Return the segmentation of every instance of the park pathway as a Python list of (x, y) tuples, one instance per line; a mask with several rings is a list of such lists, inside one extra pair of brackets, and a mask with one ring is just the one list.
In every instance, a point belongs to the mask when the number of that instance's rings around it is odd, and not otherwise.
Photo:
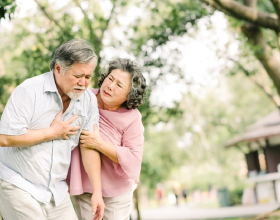
[[(195, 220), (216, 219), (225, 218), (242, 217), (257, 216), (255, 215), (264, 214), (273, 211), (280, 207), (280, 204), (257, 204), (259, 205), (243, 206), (224, 207), (218, 208), (194, 208), (187, 205), (183, 205), (176, 207), (163, 207), (151, 209), (145, 209), (141, 210), (141, 216), (142, 220)], [(134, 212), (131, 219), (136, 220), (136, 215)]]

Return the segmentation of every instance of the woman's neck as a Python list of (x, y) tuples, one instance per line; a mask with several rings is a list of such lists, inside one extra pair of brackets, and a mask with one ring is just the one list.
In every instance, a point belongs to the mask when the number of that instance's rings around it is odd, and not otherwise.
[(110, 111), (115, 111), (121, 108), (121, 106), (112, 106), (114, 107), (106, 105), (101, 98), (100, 92), (95, 96), (97, 97), (98, 107), (100, 109)]
[(103, 104), (104, 106), (102, 99), (101, 100), (100, 90), (96, 96), (97, 98), (98, 108), (103, 109)]

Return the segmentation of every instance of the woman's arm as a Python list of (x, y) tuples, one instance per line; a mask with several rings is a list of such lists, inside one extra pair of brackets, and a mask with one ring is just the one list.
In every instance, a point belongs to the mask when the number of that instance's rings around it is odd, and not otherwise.
[(94, 124), (94, 130), (93, 132), (85, 131), (87, 130), (82, 130), (80, 138), (80, 147), (83, 148), (88, 148), (96, 150), (110, 158), (113, 161), (118, 164), (119, 164), (118, 158), (117, 156), (116, 147), (112, 144), (103, 140), (100, 135), (96, 124)]
[(142, 159), (144, 139), (143, 132), (144, 134), (144, 129), (141, 120), (141, 115), (138, 111), (137, 114), (132, 118), (134, 119), (130, 125), (126, 129), (122, 137), (122, 146), (114, 145), (110, 143), (104, 141), (98, 133), (97, 126), (94, 128), (94, 132), (82, 131), (82, 135), (80, 137), (80, 146), (83, 148), (88, 148), (97, 150), (102, 153), (108, 157), (114, 162), (113, 165), (116, 173), (123, 178), (133, 179), (138, 182), (139, 178)]

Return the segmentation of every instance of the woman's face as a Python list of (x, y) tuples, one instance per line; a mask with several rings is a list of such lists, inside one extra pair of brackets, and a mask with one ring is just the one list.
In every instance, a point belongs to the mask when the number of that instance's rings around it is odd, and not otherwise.
[(129, 73), (119, 69), (115, 69), (106, 77), (101, 86), (100, 91), (101, 98), (103, 102), (105, 111), (106, 110), (111, 110), (111, 111), (119, 109), (123, 103), (127, 100), (127, 96), (130, 90), (131, 86), (131, 77)]

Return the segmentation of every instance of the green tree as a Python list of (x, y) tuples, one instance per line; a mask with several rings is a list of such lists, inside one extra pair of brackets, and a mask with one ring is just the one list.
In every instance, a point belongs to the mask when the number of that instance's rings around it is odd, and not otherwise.
[[(143, 118), (143, 122), (146, 127), (150, 123), (154, 124), (162, 120), (167, 121), (170, 117), (179, 113), (178, 105), (175, 104), (173, 108), (167, 108), (163, 106), (152, 106), (149, 99), (150, 93), (157, 84), (157, 80), (163, 78), (164, 74), (170, 71), (182, 76), (180, 69), (173, 63), (167, 63), (168, 57), (160, 56), (157, 58), (150, 57), (149, 49), (158, 47), (150, 42), (148, 38), (144, 37), (146, 29), (153, 35), (157, 35), (161, 40), (160, 46), (168, 41), (168, 30), (161, 31), (159, 28), (166, 28), (154, 24), (154, 16), (156, 12), (154, 1), (144, 1), (140, 0), (126, 1), (117, 0), (111, 1), (107, 1), (106, 10), (100, 1), (89, 1), (73, 0), (58, 8), (54, 3), (50, 4), (48, 0), (34, 0), (37, 4), (37, 12), (31, 12), (22, 18), (15, 18), (12, 22), (13, 30), (1, 31), (1, 59), (3, 66), (0, 77), (0, 94), (1, 100), (0, 111), (1, 113), (9, 95), (15, 86), (19, 84), (27, 78), (41, 74), (49, 70), (49, 63), (56, 48), (63, 42), (75, 38), (82, 38), (90, 42), (93, 46), (99, 58), (99, 64), (96, 69), (93, 81), (93, 86), (96, 86), (99, 76), (104, 70), (107, 61), (111, 59), (107, 57), (105, 51), (109, 49), (115, 48), (115, 51), (127, 51), (127, 55), (138, 61), (144, 66), (145, 73), (149, 73), (153, 69), (157, 68), (160, 74), (155, 77), (146, 74), (150, 87), (145, 105), (140, 108)], [(160, 13), (164, 13), (164, 20), (168, 21), (171, 25), (176, 25), (176, 22), (169, 19), (168, 17), (176, 16), (177, 12), (172, 9), (173, 1), (167, 1), (166, 4), (161, 4)], [(127, 23), (123, 20), (132, 17), (128, 14), (134, 9), (135, 5), (139, 5), (139, 10), (147, 16), (140, 14)], [(114, 33), (117, 29), (124, 38), (117, 38)], [(182, 9), (187, 9), (188, 5), (183, 4)], [(175, 19), (184, 18), (182, 14)], [(154, 32), (156, 27), (161, 33)], [(75, 16), (82, 15), (80, 19)], [(195, 18), (190, 18), (194, 23)]]
[(280, 2), (277, 0), (266, 1), (248, 0), (241, 1), (227, 0), (202, 0), (214, 10), (220, 11), (233, 18), (232, 23), (234, 27), (239, 28), (246, 37), (245, 44), (249, 44), (251, 50), (273, 82), (279, 96), (280, 92), (280, 79), (279, 62), (279, 28)]
[[(170, 74), (178, 76), (178, 80), (188, 83), (184, 77), (183, 71), (178, 67), (177, 63), (182, 57), (178, 48), (165, 51), (164, 47), (169, 43), (189, 33), (190, 27), (196, 29), (196, 23), (199, 19), (212, 15), (213, 11), (199, 0), (169, 0), (165, 1), (155, 0), (148, 1), (142, 0), (123, 1), (119, 0), (105, 1), (91, 1), (73, 0), (64, 5), (59, 7), (54, 3), (50, 4), (48, 0), (34, 0), (37, 4), (37, 12), (28, 14), (25, 18), (13, 18), (13, 29), (9, 31), (0, 30), (1, 37), (0, 52), (0, 95), (1, 101), (0, 109), (1, 113), (8, 97), (14, 87), (27, 78), (40, 74), (49, 70), (49, 63), (53, 55), (54, 50), (64, 41), (74, 38), (82, 38), (92, 43), (99, 57), (99, 64), (95, 72), (92, 86), (96, 86), (96, 82), (106, 66), (108, 60), (115, 56), (121, 56), (121, 51), (126, 51), (125, 56), (131, 57), (144, 66), (145, 76), (149, 84), (149, 90), (145, 105), (140, 108), (146, 130), (147, 142), (144, 153), (142, 174), (141, 178), (142, 182), (150, 186), (169, 177), (174, 163), (177, 167), (181, 161), (180, 155), (184, 155), (181, 150), (176, 147), (176, 140), (182, 138), (187, 131), (193, 133), (195, 142), (193, 149), (197, 158), (185, 156), (193, 162), (202, 160), (220, 152), (218, 147), (210, 147), (211, 150), (207, 150), (208, 146), (219, 145), (241, 127), (231, 128), (235, 123), (230, 124), (227, 129), (220, 121), (220, 117), (226, 117), (227, 110), (221, 110), (213, 116), (210, 111), (215, 111), (216, 107), (211, 103), (215, 103), (215, 99), (211, 96), (211, 102), (197, 104), (199, 99), (194, 98), (189, 104), (199, 110), (194, 116), (199, 122), (202, 118), (205, 124), (200, 132), (194, 132), (191, 128), (181, 124), (181, 129), (177, 129), (177, 135), (169, 131), (155, 132), (148, 127), (161, 122), (167, 123), (178, 118), (186, 117), (185, 114), (190, 114), (190, 109), (178, 102), (171, 108), (163, 106), (156, 106), (151, 103), (149, 97), (160, 81), (165, 79), (166, 75)], [(237, 65), (231, 71), (235, 74), (241, 70), (252, 77), (252, 71), (246, 66), (242, 65), (245, 61), (236, 60)], [(269, 44), (273, 50), (277, 50), (273, 38), (265, 31), (265, 36), (269, 38)], [(269, 11), (273, 9), (272, 5), (261, 2), (262, 7)], [(231, 23), (233, 27), (240, 25), (240, 21), (232, 19)], [(165, 163), (169, 165), (164, 173), (162, 169), (157, 169), (161, 166), (165, 167)], [(183, 120), (174, 122), (179, 126)], [(242, 38), (244, 45), (247, 45), (246, 39)], [(256, 68), (255, 75), (259, 74)], [(247, 49), (244, 53), (250, 53)], [(204, 157), (199, 156), (203, 152)], [(155, 165), (154, 160), (159, 162)], [(224, 159), (223, 154), (220, 160)]]
[[(195, 189), (207, 190), (208, 185), (219, 187), (227, 186), (231, 191), (244, 184), (246, 176), (239, 177), (238, 174), (245, 164), (244, 151), (240, 148), (234, 147), (227, 149), (222, 146), (233, 136), (242, 133), (248, 125), (250, 125), (275, 109), (275, 105), (259, 87), (242, 73), (242, 71), (238, 71), (231, 78), (221, 77), (221, 83), (214, 87), (202, 88), (198, 94), (190, 93), (186, 94), (181, 103), (181, 107), (184, 113), (181, 118), (173, 118), (167, 123), (161, 126), (163, 131), (159, 132), (162, 142), (169, 144), (166, 136), (173, 140), (172, 147), (173, 151), (167, 160), (174, 163), (173, 172), (168, 172), (168, 177), (181, 183), (187, 185), (190, 190)], [(150, 140), (148, 135), (147, 141), (148, 143), (147, 151), (153, 155), (152, 152), (157, 150), (150, 147), (161, 149), (157, 143), (162, 143), (158, 139)], [(156, 170), (160, 175), (161, 169), (157, 168), (157, 161), (154, 161), (155, 164), (149, 163), (156, 168), (150, 171)], [(159, 181), (163, 182), (168, 178), (164, 177)], [(162, 168), (166, 166), (159, 164)], [(156, 153), (160, 155), (161, 151)], [(175, 162), (171, 158), (175, 158)], [(242, 86), (239, 85), (242, 81)]]
[(173, 132), (162, 130), (164, 131), (156, 131), (155, 128), (151, 128), (146, 131), (145, 138), (145, 145), (144, 150), (145, 154), (143, 158), (141, 172), (141, 183), (148, 187), (150, 195), (154, 192), (157, 183), (164, 182), (170, 177), (170, 173), (175, 170), (187, 159), (187, 155), (185, 151), (178, 148), (177, 145), (177, 133)]
[(8, 18), (11, 18), (11, 16), (14, 12), (16, 7), (16, 3), (15, 0), (1, 0), (0, 3), (0, 21), (1, 19), (6, 17), (7, 14)]

